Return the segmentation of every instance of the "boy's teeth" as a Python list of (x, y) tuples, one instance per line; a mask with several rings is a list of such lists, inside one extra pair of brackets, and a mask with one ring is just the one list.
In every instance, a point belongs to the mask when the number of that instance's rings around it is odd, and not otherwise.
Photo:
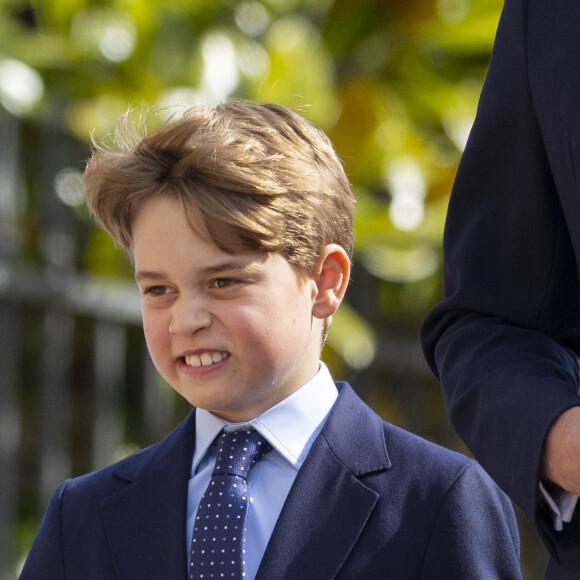
[(200, 355), (189, 355), (185, 357), (185, 361), (188, 365), (193, 367), (208, 366), (215, 363), (221, 362), (226, 357), (225, 353), (215, 352), (211, 354), (209, 353), (204, 353)]

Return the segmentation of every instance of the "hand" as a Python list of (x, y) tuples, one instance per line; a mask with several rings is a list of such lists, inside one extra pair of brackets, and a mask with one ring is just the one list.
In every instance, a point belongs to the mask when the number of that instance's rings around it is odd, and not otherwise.
[(564, 489), (580, 496), (580, 405), (564, 411), (555, 421), (547, 436), (544, 452), (543, 476), (557, 484)]

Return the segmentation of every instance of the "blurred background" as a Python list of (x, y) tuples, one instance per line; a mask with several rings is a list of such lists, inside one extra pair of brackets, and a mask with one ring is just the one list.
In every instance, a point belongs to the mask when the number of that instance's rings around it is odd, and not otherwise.
[[(0, 0), (0, 407), (0, 578), (12, 580), (29, 548), (50, 494), (62, 479), (99, 468), (163, 437), (188, 411), (187, 405), (160, 381), (147, 356), (140, 326), (139, 299), (128, 261), (103, 232), (94, 228), (83, 204), (82, 170), (90, 151), (90, 134), (100, 139), (110, 133), (118, 116), (145, 103), (164, 108), (241, 98), (282, 103), (293, 108), (322, 127), (335, 143), (357, 195), (354, 282), (333, 324), (324, 356), (335, 376), (352, 382), (360, 394), (382, 417), (441, 444), (469, 454), (449, 425), (439, 387), (425, 364), (419, 345), (419, 328), (428, 310), (442, 296), (441, 241), (446, 208), (455, 170), (473, 120), (502, 4), (499, 0)], [(530, 526), (518, 512), (522, 537), (522, 566), (526, 580), (541, 579), (546, 555)]]

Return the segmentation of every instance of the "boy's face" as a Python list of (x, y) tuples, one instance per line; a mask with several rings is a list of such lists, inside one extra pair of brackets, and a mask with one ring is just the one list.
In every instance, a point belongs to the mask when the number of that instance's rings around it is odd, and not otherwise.
[(181, 202), (166, 198), (148, 201), (138, 212), (133, 229), (133, 247), (136, 279), (140, 289), (144, 330), (149, 352), (157, 369), (166, 381), (192, 404), (211, 411), (227, 420), (235, 422), (250, 420), (288, 396), (315, 375), (318, 369), (322, 321), (312, 314), (317, 291), (316, 283), (310, 277), (301, 284), (287, 261), (280, 254), (246, 253), (231, 256), (193, 233), (188, 224)]

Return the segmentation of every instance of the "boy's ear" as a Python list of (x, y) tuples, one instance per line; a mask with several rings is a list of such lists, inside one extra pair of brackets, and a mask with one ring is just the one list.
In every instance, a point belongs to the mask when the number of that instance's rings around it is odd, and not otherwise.
[(316, 318), (325, 319), (333, 315), (341, 304), (345, 294), (349, 280), (350, 272), (350, 260), (344, 248), (337, 244), (328, 244), (323, 249), (320, 255), (314, 280), (317, 291), (314, 301), (312, 313)]

